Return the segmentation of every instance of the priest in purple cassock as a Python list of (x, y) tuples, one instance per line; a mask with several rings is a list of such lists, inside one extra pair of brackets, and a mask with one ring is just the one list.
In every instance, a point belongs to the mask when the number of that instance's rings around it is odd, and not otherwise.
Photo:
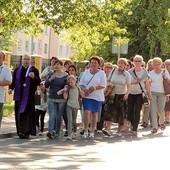
[(15, 69), (14, 71), (12, 84), (9, 87), (9, 94), (11, 94), (13, 89), (14, 90), (15, 110), (15, 117), (17, 133), (20, 139), (25, 139), (29, 138), (29, 135), (36, 135), (36, 131), (35, 112), (35, 91), (37, 90), (37, 86), (39, 86), (41, 81), (39, 75), (39, 71), (33, 66), (31, 66), (31, 58), (29, 55), (25, 54), (22, 58), (22, 65)]

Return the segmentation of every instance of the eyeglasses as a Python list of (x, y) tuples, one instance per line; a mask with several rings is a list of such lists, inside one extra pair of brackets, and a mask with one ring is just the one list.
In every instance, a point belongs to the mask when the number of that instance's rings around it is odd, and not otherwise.
[(141, 60), (136, 60), (133, 62), (141, 62)]

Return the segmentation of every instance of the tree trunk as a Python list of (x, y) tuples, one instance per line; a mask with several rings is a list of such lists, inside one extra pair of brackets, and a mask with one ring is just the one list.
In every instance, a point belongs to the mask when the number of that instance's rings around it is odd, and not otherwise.
[(161, 51), (162, 53), (161, 48), (161, 43), (160, 42), (156, 42), (155, 45), (155, 57), (161, 57)]

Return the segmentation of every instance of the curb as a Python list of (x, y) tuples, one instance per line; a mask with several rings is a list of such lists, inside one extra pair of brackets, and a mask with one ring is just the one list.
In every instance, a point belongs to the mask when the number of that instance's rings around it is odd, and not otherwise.
[[(9, 138), (14, 138), (12, 137), (17, 136), (17, 132), (10, 132), (12, 133), (8, 133), (0, 134), (0, 139)], [(49, 129), (46, 127), (45, 126), (44, 131), (47, 131)]]
[[(0, 134), (0, 139), (9, 138), (14, 138), (12, 137), (17, 136), (17, 132), (12, 132), (10, 133), (6, 133)], [(44, 127), (44, 132), (47, 131), (48, 131), (48, 127)], [(81, 123), (77, 123), (77, 127), (79, 127)]]
[(17, 133), (15, 132), (10, 133), (0, 134), (0, 139), (9, 138), (11, 138), (17, 135)]

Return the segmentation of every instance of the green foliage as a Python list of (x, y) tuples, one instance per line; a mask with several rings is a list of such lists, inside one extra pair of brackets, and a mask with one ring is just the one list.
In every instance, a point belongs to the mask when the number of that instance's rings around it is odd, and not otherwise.
[(169, 0), (160, 1), (150, 0), (134, 0), (127, 6), (127, 10), (124, 11), (122, 17), (119, 18), (122, 25), (122, 26), (126, 27), (128, 32), (128, 36), (130, 40), (129, 52), (130, 56), (132, 56), (137, 53), (141, 54), (147, 59), (157, 56), (167, 55), (170, 51), (169, 45), (170, 41), (168, 37), (170, 36), (169, 22), (169, 18), (168, 9), (170, 8), (170, 4)]
[[(72, 57), (77, 60), (83, 60), (88, 59), (91, 55), (96, 54), (104, 57), (105, 58), (112, 58), (111, 49), (111, 43), (113, 35), (121, 37), (125, 37), (126, 29), (120, 27), (116, 17), (114, 14), (114, 10), (120, 10), (121, 7), (122, 11), (124, 7), (128, 1), (122, 0), (124, 3), (108, 1), (84, 1), (80, 0), (68, 2), (69, 1), (58, 1), (55, 4), (54, 1), (46, 1), (40, 0), (42, 1), (37, 2), (38, 6), (37, 10), (42, 12), (42, 14), (45, 19), (45, 23), (52, 26), (56, 31), (56, 32), (60, 32), (64, 27), (67, 33), (66, 39), (67, 43), (69, 41), (71, 46), (76, 52)], [(48, 9), (48, 14), (46, 13), (46, 9)], [(117, 43), (121, 44), (121, 40)]]
[(30, 3), (29, 1), (17, 0), (19, 1), (11, 0), (1, 0), (0, 3), (1, 10), (0, 11), (0, 45), (1, 49), (4, 49), (9, 50), (9, 47), (14, 44), (17, 43), (15, 39), (14, 40), (14, 35), (16, 32), (17, 31), (22, 29), (22, 30), (26, 32), (34, 35), (39, 34), (42, 30), (41, 18), (40, 18), (39, 14), (34, 12), (34, 7), (35, 9), (34, 3)]
[(12, 43), (7, 41), (7, 35), (10, 36), (18, 30), (21, 29), (28, 33), (35, 35), (41, 33), (43, 24), (50, 26), (58, 33), (61, 33), (64, 29), (66, 36), (66, 40), (75, 51), (75, 54), (71, 57), (77, 60), (85, 60), (94, 54), (101, 56), (110, 61), (115, 61), (116, 57), (111, 52), (111, 44), (113, 36), (117, 37), (116, 42), (117, 45), (121, 45), (125, 42), (129, 41), (129, 51), (128, 56), (129, 58), (133, 56), (137, 53), (143, 55), (146, 60), (155, 56), (163, 56), (166, 58), (170, 53), (170, 0), (104, 0), (51, 0), (17, 0), (19, 1), (11, 0), (1, 0), (0, 4), (1, 8), (0, 15), (0, 45), (1, 47), (6, 40), (7, 44), (3, 46), (8, 46)]
[(8, 34), (2, 36), (1, 34), (0, 39), (0, 48), (7, 51), (10, 51), (12, 45), (13, 47), (15, 45), (17, 41), (15, 37), (12, 35), (11, 36), (8, 32)]
[(3, 116), (7, 117), (8, 116), (13, 116), (14, 114), (14, 102), (9, 102), (11, 103), (5, 103), (4, 106)]

